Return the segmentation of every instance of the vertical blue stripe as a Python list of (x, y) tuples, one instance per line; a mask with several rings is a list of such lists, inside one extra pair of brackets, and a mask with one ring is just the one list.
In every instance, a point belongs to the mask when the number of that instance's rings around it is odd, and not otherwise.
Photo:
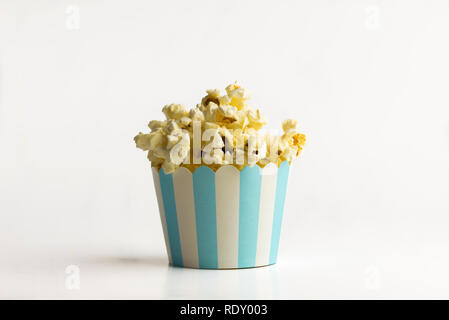
[(260, 199), (261, 181), (262, 177), (260, 167), (256, 165), (252, 167), (247, 166), (240, 172), (240, 187), (239, 210), (239, 236), (238, 259), (238, 268), (254, 267), (256, 261), (257, 241)]
[(217, 230), (216, 215), (215, 181), (215, 174), (209, 167), (201, 166), (195, 170), (193, 177), (194, 197), (196, 220), (199, 267), (202, 268), (218, 268)]
[(159, 170), (159, 176), (161, 188), (161, 192), (162, 196), (166, 221), (168, 235), (173, 265), (179, 266), (183, 267), (183, 262), (179, 232), (175, 199), (172, 174), (165, 174), (164, 169)]
[(276, 194), (274, 211), (272, 231), (270, 252), (269, 263), (272, 264), (276, 263), (278, 251), (282, 221), (283, 211), (288, 179), (289, 169), (289, 165), (288, 161), (284, 161), (280, 166), (278, 170), (277, 182), (276, 189)]

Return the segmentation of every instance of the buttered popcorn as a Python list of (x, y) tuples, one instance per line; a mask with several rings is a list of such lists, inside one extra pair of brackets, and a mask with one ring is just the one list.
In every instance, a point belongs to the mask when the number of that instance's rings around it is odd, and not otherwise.
[(196, 107), (189, 110), (179, 104), (172, 104), (164, 106), (162, 111), (167, 119), (162, 121), (153, 120), (148, 123), (151, 133), (139, 133), (134, 139), (137, 147), (148, 152), (148, 158), (153, 166), (164, 169), (165, 173), (171, 173), (181, 166), (185, 167), (193, 172), (199, 166), (206, 165), (215, 170), (224, 165), (233, 165), (240, 169), (247, 165), (252, 167), (256, 164), (262, 167), (270, 163), (281, 164), (284, 160), (290, 163), (299, 155), (305, 144), (305, 135), (296, 130), (298, 120), (288, 119), (282, 122), (283, 135), (279, 136), (259, 133), (266, 122), (259, 109), (253, 109), (246, 103), (249, 99), (249, 92), (236, 83), (226, 87), (226, 94), (222, 95), (218, 89), (206, 90), (207, 94)]

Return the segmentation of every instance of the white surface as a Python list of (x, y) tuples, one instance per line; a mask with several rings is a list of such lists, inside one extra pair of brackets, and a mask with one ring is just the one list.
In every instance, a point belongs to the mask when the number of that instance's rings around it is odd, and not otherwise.
[[(442, 1), (188, 1), (132, 1), (22, 1), (1, 0), (0, 8), (0, 298), (449, 298), (449, 86), (448, 1)], [(161, 118), (160, 107), (172, 101), (194, 106), (207, 88), (222, 87), (237, 79), (252, 92), (253, 102), (278, 129), (283, 118), (298, 118), (308, 140), (304, 153), (291, 172), (282, 231), (278, 266), (238, 271), (200, 271), (168, 268), (150, 168), (143, 152), (136, 150), (132, 138), (150, 119)], [(76, 270), (80, 267), (80, 290), (68, 290), (65, 283), (75, 279), (64, 272)]]

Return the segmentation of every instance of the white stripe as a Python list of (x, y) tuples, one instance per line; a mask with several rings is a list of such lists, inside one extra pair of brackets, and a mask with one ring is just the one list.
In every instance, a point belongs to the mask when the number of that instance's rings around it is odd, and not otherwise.
[(196, 226), (196, 219), (194, 201), (193, 184), (192, 173), (187, 169), (183, 167), (179, 167), (173, 175), (173, 181), (178, 224), (181, 246), (183, 261), (183, 265), (186, 267), (198, 268), (198, 252)]
[(154, 186), (156, 192), (161, 222), (162, 225), (165, 242), (167, 253), (169, 259), (169, 263), (172, 264), (172, 260), (170, 246), (168, 236), (164, 207), (162, 198), (159, 175), (158, 171), (156, 167), (152, 167), (152, 170)]
[(240, 172), (236, 167), (230, 166), (224, 166), (217, 170), (215, 177), (216, 199), (217, 238), (218, 260), (218, 268), (238, 268), (238, 245), (239, 237), (238, 233), (239, 227), (239, 198)]
[(276, 190), (277, 173), (278, 169), (276, 165), (272, 163), (270, 163), (262, 169), (262, 176), (260, 200), (259, 213), (258, 238), (256, 257), (256, 266), (261, 266), (269, 264), (269, 259), (271, 243), (271, 239), (273, 220), (275, 200)]

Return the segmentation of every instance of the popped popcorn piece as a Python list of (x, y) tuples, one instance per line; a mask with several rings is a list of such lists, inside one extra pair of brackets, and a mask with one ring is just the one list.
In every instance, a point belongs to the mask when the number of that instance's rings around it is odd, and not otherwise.
[(230, 105), (231, 99), (228, 95), (224, 95), (219, 97), (218, 98), (219, 105), (224, 106)]
[(225, 88), (227, 89), (226, 90), (227, 94), (230, 99), (230, 104), (233, 106), (237, 107), (238, 110), (242, 110), (245, 106), (245, 102), (249, 99), (249, 94), (245, 89), (240, 87), (237, 83), (232, 84)]
[(217, 119), (218, 106), (217, 104), (213, 102), (209, 102), (206, 108), (205, 116), (205, 120), (211, 122), (215, 122)]
[(152, 132), (149, 134), (145, 134), (139, 133), (139, 135), (134, 138), (136, 143), (136, 146), (141, 149), (145, 151), (148, 150), (152, 150), (161, 145), (164, 144), (165, 136), (158, 130), (159, 131)]
[(218, 108), (221, 114), (225, 117), (229, 118), (233, 118), (236, 112), (237, 112), (237, 108), (233, 106), (229, 105), (220, 105)]
[(282, 127), (284, 132), (288, 132), (288, 131), (296, 129), (298, 121), (293, 119), (287, 119), (282, 122)]
[(193, 120), (191, 121), (203, 121), (205, 120), (204, 113), (198, 108), (194, 108), (196, 109), (191, 109), (189, 113), (189, 117)]
[(158, 129), (165, 128), (167, 124), (167, 121), (163, 121), (153, 120), (149, 122), (148, 127), (153, 131), (157, 130)]
[[(280, 136), (275, 136), (258, 132), (266, 125), (266, 121), (259, 109), (253, 109), (247, 104), (249, 92), (236, 83), (226, 86), (226, 94), (222, 95), (218, 89), (206, 90), (207, 94), (196, 107), (189, 110), (179, 104), (170, 104), (163, 107), (162, 111), (165, 115), (166, 121), (152, 120), (148, 125), (151, 131), (148, 135), (140, 132), (134, 139), (137, 147), (148, 152), (147, 157), (153, 166), (164, 169), (165, 173), (173, 173), (179, 166), (184, 166), (193, 172), (197, 167), (207, 164), (212, 170), (216, 170), (223, 165), (233, 165), (241, 170), (245, 165), (251, 166), (256, 165), (263, 167), (270, 163), (275, 163), (279, 166), (284, 161), (292, 161), (299, 155), (305, 144), (305, 135), (296, 131), (297, 121), (289, 118), (281, 123), (284, 133)], [(208, 134), (211, 139), (205, 139), (205, 135), (199, 139), (201, 148), (196, 156), (204, 162), (200, 164), (192, 163), (193, 155), (193, 128), (199, 124), (203, 135), (208, 130), (214, 130)]]
[(165, 160), (161, 166), (164, 170), (166, 174), (174, 172), (177, 167), (174, 163), (169, 161), (170, 160)]
[(266, 123), (265, 119), (262, 116), (259, 109), (255, 110), (253, 110), (249, 109), (247, 114), (248, 118), (248, 126), (249, 126), (256, 129), (256, 130), (260, 130)]
[(188, 115), (188, 113), (185, 107), (179, 104), (169, 104), (171, 105), (166, 105), (162, 110), (162, 111), (166, 116), (167, 119), (174, 119), (176, 120)]
[(192, 119), (187, 116), (185, 116), (181, 118), (178, 121), (179, 125), (183, 128), (187, 127), (188, 126), (189, 126), (192, 121)]

